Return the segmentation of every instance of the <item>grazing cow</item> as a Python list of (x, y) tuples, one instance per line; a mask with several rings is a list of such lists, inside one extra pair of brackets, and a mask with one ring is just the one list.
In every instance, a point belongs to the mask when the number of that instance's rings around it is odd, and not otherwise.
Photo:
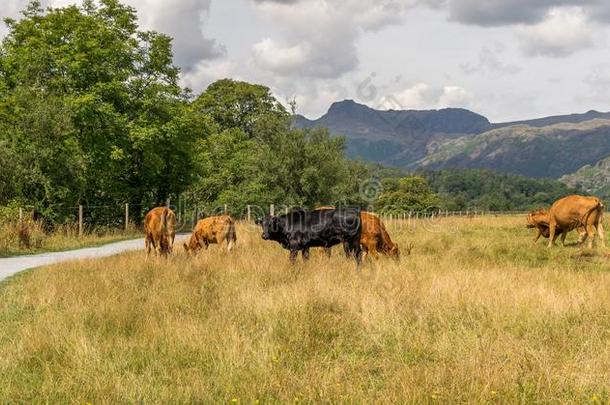
[(360, 216), (362, 224), (360, 243), (363, 249), (365, 258), (369, 252), (376, 260), (378, 257), (378, 251), (397, 260), (399, 259), (400, 253), (397, 245), (393, 243), (384, 225), (378, 216), (374, 214), (365, 211), (361, 211)]
[(602, 246), (605, 246), (605, 239), (602, 221), (603, 217), (603, 205), (600, 199), (596, 197), (588, 197), (577, 195), (571, 195), (555, 201), (549, 211), (549, 242), (548, 247), (554, 246), (556, 238), (559, 236), (559, 229), (566, 233), (579, 227), (585, 228), (583, 243), (589, 237), (588, 247), (592, 248), (596, 232), (597, 232), (601, 240)]
[(176, 217), (174, 212), (170, 209), (166, 207), (158, 207), (153, 209), (146, 214), (144, 222), (145, 240), (145, 246), (147, 253), (147, 257), (150, 253), (153, 247), (157, 255), (166, 255), (172, 252), (173, 245), (175, 237), (175, 231)]
[(184, 248), (187, 252), (191, 252), (195, 254), (203, 247), (208, 248), (209, 244), (222, 244), (225, 240), (227, 243), (227, 251), (231, 251), (236, 241), (235, 225), (233, 219), (227, 215), (221, 215), (202, 219), (198, 221), (192, 233), (188, 243), (184, 243)]
[[(527, 228), (536, 228), (536, 234), (533, 243), (535, 244), (541, 236), (548, 239), (550, 235), (549, 222), (549, 213), (544, 209), (538, 209), (529, 213), (527, 217)], [(585, 228), (582, 226), (577, 227), (579, 235), (578, 243), (582, 243), (586, 234)], [(568, 232), (564, 232), (559, 226), (556, 230), (556, 234), (561, 236), (561, 242), (565, 247), (565, 240)]]
[[(397, 260), (399, 259), (400, 253), (397, 245), (393, 243), (383, 223), (379, 217), (372, 213), (361, 211), (360, 216), (362, 227), (360, 239), (360, 244), (363, 250), (363, 258), (370, 253), (376, 260), (378, 257), (378, 251)], [(322, 210), (335, 209), (332, 206), (317, 207), (316, 210)], [(326, 255), (330, 258), (332, 250), (331, 248), (325, 248)], [(349, 256), (349, 252), (348, 247), (344, 245), (346, 256)]]
[(361, 252), (360, 242), (361, 225), (359, 209), (351, 208), (342, 209), (327, 209), (310, 211), (304, 210), (296, 210), (283, 215), (268, 217), (255, 221), (262, 226), (262, 239), (275, 241), (281, 244), (283, 248), (290, 251), (290, 262), (295, 262), (300, 250), (304, 261), (308, 260), (310, 247), (323, 247), (328, 248), (338, 244), (343, 243), (347, 245), (347, 250), (355, 259), (358, 265), (361, 260)]

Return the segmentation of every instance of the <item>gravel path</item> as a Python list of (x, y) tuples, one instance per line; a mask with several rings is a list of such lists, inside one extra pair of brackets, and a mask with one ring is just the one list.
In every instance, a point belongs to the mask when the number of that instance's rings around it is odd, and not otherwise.
[[(54, 252), (6, 258), (0, 258), (0, 281), (24, 270), (66, 261), (87, 259), (94, 258), (101, 258), (111, 256), (130, 251), (144, 249), (144, 238), (136, 239), (112, 243), (96, 247), (79, 249), (60, 252)], [(186, 236), (177, 234), (174, 246), (176, 247)]]

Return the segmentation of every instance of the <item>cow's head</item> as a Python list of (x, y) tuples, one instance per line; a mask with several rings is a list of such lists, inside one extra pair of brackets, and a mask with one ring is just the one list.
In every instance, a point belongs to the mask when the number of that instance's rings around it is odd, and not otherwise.
[(542, 226), (543, 227), (548, 227), (549, 221), (549, 215), (547, 211), (543, 209), (539, 209), (529, 213), (527, 217), (527, 228), (534, 228)]
[(279, 222), (277, 216), (269, 216), (256, 220), (256, 224), (262, 226), (262, 231), (261, 238), (265, 240), (274, 240), (274, 236), (280, 232)]
[(389, 256), (397, 261), (400, 260), (400, 251), (397, 245), (395, 243), (390, 249), (388, 253)]
[(183, 244), (184, 250), (189, 254), (195, 254), (200, 250), (201, 246), (199, 242), (195, 233), (195, 232), (192, 233), (188, 241)]

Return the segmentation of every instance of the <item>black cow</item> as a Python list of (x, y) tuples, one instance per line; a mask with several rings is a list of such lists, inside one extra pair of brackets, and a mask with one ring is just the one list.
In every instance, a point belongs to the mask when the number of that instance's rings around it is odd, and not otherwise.
[(304, 261), (309, 259), (309, 247), (323, 247), (328, 248), (341, 243), (345, 245), (346, 251), (356, 259), (356, 263), (360, 263), (361, 257), (360, 237), (361, 231), (360, 210), (356, 208), (344, 208), (342, 209), (326, 209), (313, 211), (297, 210), (280, 216), (266, 217), (261, 220), (257, 220), (257, 224), (262, 226), (262, 239), (276, 241), (281, 244), (283, 248), (290, 250), (290, 259), (293, 264), (300, 250)]

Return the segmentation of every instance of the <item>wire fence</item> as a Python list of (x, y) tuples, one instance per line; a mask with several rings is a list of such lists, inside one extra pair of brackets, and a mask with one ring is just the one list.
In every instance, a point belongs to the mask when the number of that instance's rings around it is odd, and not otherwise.
[[(144, 217), (148, 211), (154, 207), (142, 204), (117, 203), (110, 205), (89, 205), (67, 206), (58, 204), (41, 212), (32, 206), (26, 206), (19, 208), (17, 221), (21, 222), (29, 220), (38, 221), (51, 227), (55, 224), (72, 225), (76, 227), (80, 236), (86, 233), (102, 233), (106, 231), (117, 230), (135, 231), (141, 229)], [(203, 205), (188, 204), (179, 200), (174, 206), (169, 200), (167, 205), (177, 214), (177, 232), (187, 232), (191, 230), (199, 219), (220, 214), (228, 214), (237, 220), (252, 223), (257, 219), (269, 215), (279, 215), (289, 212), (297, 207), (272, 203), (268, 206), (248, 205), (239, 208), (226, 205), (212, 207)], [(458, 217), (474, 218), (479, 217), (518, 216), (526, 215), (528, 211), (494, 211), (477, 209), (454, 211), (431, 209), (423, 211), (402, 211), (394, 209), (390, 212), (377, 212), (369, 210), (391, 224), (405, 223), (409, 226), (423, 220), (429, 223), (443, 218)]]

